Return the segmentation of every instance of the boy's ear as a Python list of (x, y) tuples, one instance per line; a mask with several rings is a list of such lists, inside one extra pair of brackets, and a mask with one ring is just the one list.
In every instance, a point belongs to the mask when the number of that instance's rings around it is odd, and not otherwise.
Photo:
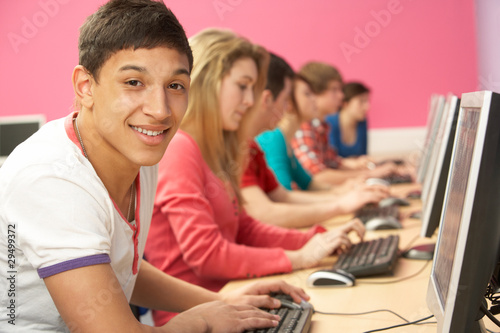
[(272, 93), (269, 89), (265, 89), (262, 91), (261, 98), (262, 108), (260, 109), (266, 110), (270, 107), (271, 107), (274, 101)]
[(74, 68), (72, 76), (72, 81), (76, 99), (77, 104), (79, 104), (84, 107), (91, 110), (93, 105), (92, 86), (93, 81), (92, 77), (84, 67), (79, 65)]

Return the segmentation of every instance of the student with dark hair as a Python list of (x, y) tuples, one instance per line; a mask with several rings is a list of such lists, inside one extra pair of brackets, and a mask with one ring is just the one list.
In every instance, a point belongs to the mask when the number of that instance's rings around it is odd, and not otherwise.
[(359, 82), (350, 82), (343, 85), (344, 96), (341, 110), (337, 113), (331, 114), (326, 116), (325, 120), (329, 125), (330, 131), (328, 137), (330, 145), (335, 148), (340, 157), (353, 157), (367, 155), (367, 123), (366, 116), (370, 106), (370, 92), (369, 88)]
[[(387, 196), (387, 189), (383, 187), (359, 185), (356, 189), (347, 191), (337, 186), (332, 191), (331, 186), (317, 181), (314, 176), (304, 170), (292, 151), (289, 142), (294, 133), (298, 128), (302, 118), (296, 110), (295, 103), (290, 102), (292, 93), (303, 81), (294, 80), (294, 70), (280, 57), (271, 53), (271, 58), (266, 86), (254, 109), (244, 118), (242, 126), (253, 135), (263, 132), (250, 142), (249, 162), (242, 177), (241, 186), (246, 208), (250, 215), (264, 222), (285, 227), (304, 227), (323, 222), (337, 215), (351, 213), (368, 202), (376, 202)], [(296, 93), (304, 113), (315, 108), (314, 100), (301, 91)], [(291, 189), (296, 186), (303, 191)]]
[[(291, 295), (297, 301), (307, 297), (304, 292), (283, 282), (256, 284), (225, 294), (218, 294), (169, 276), (141, 259), (152, 215), (157, 182), (157, 166), (178, 127), (187, 107), (193, 57), (184, 31), (174, 15), (160, 2), (145, 0), (113, 0), (100, 7), (82, 26), (79, 43), (80, 63), (73, 71), (72, 80), (78, 110), (64, 118), (47, 123), (34, 135), (16, 148), (0, 169), (0, 225), (2, 230), (9, 230), (9, 241), (0, 243), (1, 256), (0, 263), (15, 273), (15, 319), (2, 315), (0, 322), (3, 331), (93, 332), (240, 332), (246, 329), (276, 326), (278, 318), (255, 307), (279, 307), (268, 293), (281, 291)], [(166, 326), (155, 328), (144, 326), (133, 316), (128, 303), (146, 307), (172, 311), (185, 311)], [(9, 279), (1, 278), (1, 290), (8, 290)], [(173, 160), (183, 156), (170, 155)]]

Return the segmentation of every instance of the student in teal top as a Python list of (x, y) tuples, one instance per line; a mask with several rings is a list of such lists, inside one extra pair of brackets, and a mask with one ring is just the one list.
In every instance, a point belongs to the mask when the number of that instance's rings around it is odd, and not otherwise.
[(281, 128), (276, 128), (276, 129), (265, 132), (256, 137), (256, 141), (264, 152), (266, 161), (269, 167), (273, 170), (278, 181), (282, 185), (288, 190), (292, 190), (294, 182), (298, 188), (302, 190), (307, 190), (311, 184), (313, 179), (311, 175), (303, 168), (293, 153), (289, 148)]
[[(290, 100), (281, 119), (278, 123), (276, 128), (262, 133), (256, 137), (256, 141), (264, 152), (266, 161), (268, 165), (274, 172), (279, 182), (287, 189), (316, 190), (326, 189), (327, 185), (314, 180), (313, 176), (307, 171), (302, 166), (296, 157), (289, 143), (300, 126), (300, 123), (305, 119), (313, 119), (316, 115), (316, 106), (314, 98), (309, 86), (301, 77), (295, 76)], [(344, 188), (336, 187), (340, 191), (344, 191)]]

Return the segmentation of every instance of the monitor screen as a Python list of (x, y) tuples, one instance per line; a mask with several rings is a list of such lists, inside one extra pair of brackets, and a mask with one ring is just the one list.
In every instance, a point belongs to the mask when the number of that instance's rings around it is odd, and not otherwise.
[(417, 175), (416, 180), (418, 183), (422, 183), (427, 172), (427, 170), (433, 145), (435, 141), (436, 134), (438, 130), (442, 115), (445, 103), (445, 96), (441, 95), (434, 95), (431, 104), (431, 108), (429, 112), (426, 130), (426, 135), (422, 152), (419, 162), (417, 170)]
[(452, 268), (455, 256), (456, 245), (465, 201), (465, 197), (474, 147), (477, 131), (477, 127), (480, 113), (475, 109), (464, 108), (462, 111), (460, 130), (457, 137), (457, 142), (450, 180), (448, 187), (446, 200), (442, 217), (443, 219), (442, 232), (445, 237), (441, 237), (440, 248), (435, 259), (435, 278), (440, 299), (443, 304), (448, 295)]
[(500, 136), (497, 128), (500, 121), (500, 95), (490, 92), (477, 92), (462, 95), (458, 121), (440, 223), (440, 228), (428, 290), (428, 305), (438, 321), (438, 332), (483, 332), (482, 325), (480, 307), (484, 300), (485, 292), (498, 258), (500, 242), (500, 206), (497, 201), (500, 196)]
[(45, 122), (45, 117), (42, 115), (25, 115), (27, 116), (0, 117), (0, 166), (15, 148), (38, 130)]
[(448, 95), (446, 103), (445, 112), (440, 130), (440, 137), (433, 153), (434, 165), (430, 169), (434, 171), (424, 181), (422, 193), (426, 192), (426, 199), (422, 209), (422, 220), (421, 237), (431, 237), (438, 227), (441, 215), (447, 182), (451, 156), (455, 137), (456, 126), (460, 105), (460, 99), (453, 95)]
[(422, 185), (421, 194), (421, 198), (424, 210), (432, 202), (428, 202), (428, 198), (430, 189), (438, 161), (438, 154), (443, 144), (443, 141), (446, 134), (446, 128), (448, 119), (451, 112), (450, 108), (452, 100), (451, 101), (451, 96), (447, 96), (443, 107), (441, 111), (440, 118), (438, 122), (437, 121), (435, 127), (436, 129), (434, 135), (432, 138), (432, 144), (429, 145), (428, 156), (428, 160), (425, 174), (423, 175), (421, 185)]

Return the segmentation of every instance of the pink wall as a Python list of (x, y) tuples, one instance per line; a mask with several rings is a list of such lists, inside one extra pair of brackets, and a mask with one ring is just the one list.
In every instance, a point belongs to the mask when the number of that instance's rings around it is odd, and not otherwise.
[[(338, 67), (346, 80), (362, 80), (372, 88), (373, 92), (370, 128), (425, 126), (429, 98), (432, 93), (461, 93), (479, 89), (473, 0), (414, 1), (410, 0), (333, 1), (315, 0), (306, 1), (290, 0), (232, 0), (164, 1), (174, 11), (190, 36), (202, 29), (209, 26), (228, 27), (288, 59), (295, 69), (310, 60), (326, 61)], [(7, 1), (1, 0), (0, 5), (0, 72), (3, 78), (0, 82), (0, 115), (44, 113), (49, 120), (66, 115), (72, 107), (73, 93), (70, 80), (72, 69), (78, 62), (77, 47), (78, 28), (86, 17), (106, 0), (37, 0)]]

